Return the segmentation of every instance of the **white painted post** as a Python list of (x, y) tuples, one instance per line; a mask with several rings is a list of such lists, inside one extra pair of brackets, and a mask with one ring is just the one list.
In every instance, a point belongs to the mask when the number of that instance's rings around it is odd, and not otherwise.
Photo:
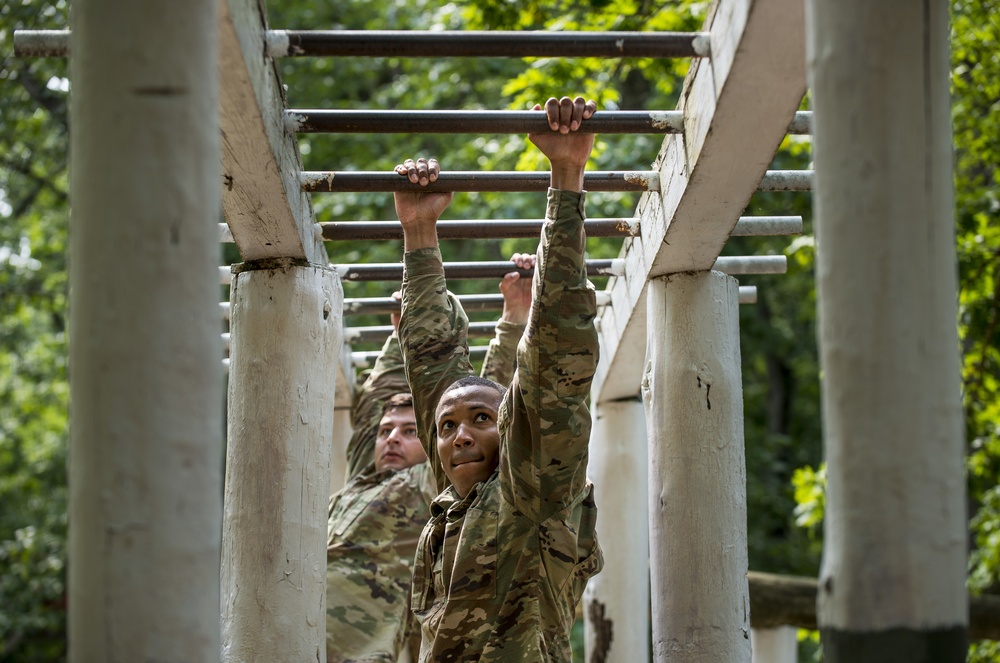
[(789, 626), (782, 626), (781, 628), (751, 629), (752, 663), (797, 663), (798, 656), (797, 628)]
[(603, 570), (589, 581), (584, 594), (584, 605), (586, 661), (594, 663), (646, 663), (649, 659), (649, 590), (647, 484), (647, 461), (645, 418), (642, 401), (635, 399), (600, 403), (594, 406), (588, 475), (595, 485), (602, 517), (598, 518), (597, 530), (605, 561)]
[(832, 662), (965, 661), (968, 605), (965, 583), (967, 530), (963, 466), (963, 426), (956, 302), (957, 295), (949, 99), (948, 2), (840, 0), (833, 2), (807, 1), (808, 63), (814, 106), (818, 299), (828, 491), (818, 610), (825, 660)]
[[(333, 421), (333, 429), (330, 482), (330, 495), (338, 492), (345, 484), (347, 468), (347, 448), (353, 431), (351, 419), (351, 412), (349, 407), (341, 406), (335, 406)], [(348, 385), (340, 385), (341, 389), (348, 389)]]
[(649, 437), (649, 492), (652, 629), (655, 662), (709, 663), (749, 663), (751, 658), (745, 476), (742, 393), (738, 320), (738, 285), (735, 279), (715, 271), (675, 274), (648, 281), (647, 361), (642, 386)]
[(219, 541), (221, 521), (222, 373), (217, 304), (217, 222), (220, 205), (216, 16), (214, 5), (198, 0), (81, 0), (72, 6), (71, 185), (72, 217), (70, 276), (70, 376), (72, 407), (70, 439), (69, 658), (75, 661), (210, 661), (219, 659)]
[(326, 267), (303, 265), (295, 260), (271, 259), (241, 264), (233, 282), (228, 446), (222, 560), (222, 660), (226, 662), (263, 661), (325, 661), (326, 514), (328, 505), (336, 372), (341, 343), (342, 290), (335, 272)]

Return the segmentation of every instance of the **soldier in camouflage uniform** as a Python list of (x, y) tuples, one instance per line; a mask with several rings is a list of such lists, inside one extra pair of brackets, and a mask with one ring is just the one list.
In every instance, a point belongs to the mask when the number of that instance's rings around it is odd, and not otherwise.
[[(348, 447), (348, 483), (330, 501), (328, 528), (327, 616), (327, 660), (331, 663), (362, 662), (395, 663), (411, 634), (420, 635), (412, 624), (408, 598), (414, 554), (418, 537), (429, 516), (429, 504), (439, 491), (417, 436), (411, 395), (404, 375), (399, 343), (395, 334), (387, 340), (370, 374), (357, 390), (352, 413), (354, 432)], [(515, 361), (516, 346), (524, 328), (530, 303), (530, 288), (507, 279), (501, 284), (505, 305), (483, 367), (483, 374), (494, 379), (510, 379)], [(533, 257), (516, 255), (513, 259), (534, 261)]]
[[(582, 177), (594, 136), (578, 132), (581, 121), (594, 113), (594, 102), (565, 98), (548, 100), (545, 109), (552, 132), (528, 136), (550, 160), (552, 170), (529, 321), (517, 351), (516, 373), (508, 389), (471, 376), (467, 347), (467, 317), (448, 297), (435, 228), (436, 220), (450, 201), (450, 193), (397, 194), (397, 211), (404, 224), (405, 241), (402, 321), (399, 330), (407, 377), (413, 391), (419, 435), (433, 469), (444, 472), (452, 485), (432, 502), (430, 520), (421, 535), (414, 566), (412, 606), (422, 631), (420, 663), (455, 661), (523, 662), (571, 662), (570, 631), (586, 581), (604, 564), (596, 538), (593, 487), (585, 478), (591, 422), (587, 399), (598, 356), (595, 291), (585, 278)], [(421, 159), (399, 165), (396, 172), (424, 185), (437, 177), (438, 163)]]

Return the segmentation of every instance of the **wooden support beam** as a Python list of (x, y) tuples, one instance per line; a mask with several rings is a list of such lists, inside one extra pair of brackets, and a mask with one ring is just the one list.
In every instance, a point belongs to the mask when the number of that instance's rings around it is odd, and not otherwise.
[(603, 571), (588, 581), (583, 600), (585, 631), (586, 660), (610, 663), (646, 663), (649, 659), (649, 561), (648, 552), (649, 528), (647, 507), (647, 441), (644, 410), (640, 399), (604, 403), (594, 407), (588, 474), (599, 493), (602, 513), (612, 516), (598, 518), (597, 530), (605, 561)]
[(302, 167), (294, 134), (287, 133), (283, 114), (284, 98), (280, 80), (272, 59), (265, 55), (265, 20), (259, 0), (219, 0), (218, 7), (219, 64), (221, 73), (220, 116), (223, 151), (222, 169), (224, 214), (244, 260), (284, 257), (304, 259), (312, 263), (326, 264), (327, 256), (316, 228), (309, 196), (301, 192), (298, 177)]
[(639, 378), (645, 357), (646, 280), (665, 274), (710, 269), (736, 224), (752, 193), (757, 189), (792, 120), (805, 90), (805, 31), (802, 0), (719, 0), (705, 23), (711, 35), (712, 58), (694, 62), (686, 80), (680, 104), (686, 115), (685, 136), (667, 136), (654, 167), (660, 172), (660, 191), (644, 192), (637, 209), (643, 236), (626, 239), (620, 255), (626, 262), (626, 275), (607, 284), (614, 303), (602, 316), (601, 335), (603, 357), (595, 377), (594, 394), (597, 402), (632, 397), (639, 392)]
[(649, 282), (648, 359), (641, 383), (648, 430), (651, 606), (654, 661), (658, 663), (750, 663), (750, 613), (746, 575), (748, 568), (746, 492), (737, 285), (735, 279), (715, 271), (675, 274)]
[(815, 115), (817, 290), (824, 443), (827, 463), (826, 515), (818, 608), (825, 662), (834, 663), (965, 661), (967, 653), (966, 549), (968, 541), (960, 346), (956, 328), (958, 289), (955, 251), (950, 96), (949, 19), (947, 2), (840, 0), (836, 2), (809, 0), (809, 67)]
[(229, 385), (229, 419), (222, 549), (222, 662), (231, 663), (253, 660), (321, 661), (325, 650), (326, 521), (333, 444), (336, 365), (342, 345), (341, 330), (342, 293), (336, 272), (327, 268), (270, 261), (240, 264), (232, 291), (232, 344)]
[(73, 409), (70, 426), (68, 616), (69, 659), (76, 661), (217, 661), (220, 644), (218, 559), (220, 550), (223, 371), (219, 360), (216, 220), (220, 203), (215, 7), (201, 0), (88, 0), (73, 4), (70, 115), (70, 195), (73, 211), (70, 271), (70, 386)]
[(752, 663), (798, 663), (798, 650), (797, 629), (789, 626), (780, 626), (774, 628), (760, 629), (755, 627), (751, 629)]
[[(817, 595), (819, 591), (819, 583), (815, 578), (781, 575), (752, 571), (747, 574), (749, 584), (751, 624), (754, 629), (771, 629), (785, 625), (812, 630), (817, 629)], [(969, 618), (969, 639), (974, 640), (1000, 640), (1000, 596), (995, 595), (971, 596), (968, 601)]]

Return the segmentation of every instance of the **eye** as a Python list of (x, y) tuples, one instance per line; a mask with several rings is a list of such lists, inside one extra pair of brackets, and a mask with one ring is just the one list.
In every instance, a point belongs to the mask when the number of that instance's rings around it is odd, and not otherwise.
[(474, 420), (477, 422), (483, 422), (490, 421), (490, 416), (486, 413), (481, 412), (476, 415)]
[(405, 437), (406, 436), (414, 437), (418, 434), (415, 428), (407, 428), (404, 432)]
[(448, 430), (454, 427), (454, 422), (449, 420), (445, 420), (439, 424), (439, 429), (443, 431)]

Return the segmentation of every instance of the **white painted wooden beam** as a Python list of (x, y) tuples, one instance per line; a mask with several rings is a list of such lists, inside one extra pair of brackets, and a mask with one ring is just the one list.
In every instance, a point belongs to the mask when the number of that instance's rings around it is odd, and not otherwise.
[(841, 0), (834, 2), (809, 0), (809, 68), (815, 116), (817, 291), (827, 482), (824, 546), (817, 606), (825, 660), (831, 663), (897, 663), (922, 660), (965, 661), (969, 617), (966, 590), (967, 531), (964, 467), (965, 438), (957, 316), (957, 279), (950, 115), (949, 4), (943, 0), (932, 2)]
[(200, 0), (90, 0), (74, 3), (72, 17), (70, 190), (73, 212), (70, 271), (70, 386), (73, 408), (70, 428), (68, 618), (70, 661), (217, 661), (220, 644), (218, 566), (221, 530), (222, 388), (215, 266), (219, 257), (214, 225), (220, 205), (216, 15), (214, 6)]
[(244, 260), (283, 257), (302, 258), (312, 263), (326, 264), (327, 260), (308, 194), (301, 193), (298, 174), (302, 169), (295, 136), (287, 132), (284, 123), (284, 97), (274, 60), (265, 55), (264, 39), (266, 27), (262, 3), (257, 0), (220, 0), (218, 4), (219, 62), (221, 75), (220, 108), (223, 154), (223, 207), (226, 219)]
[(607, 288), (612, 294), (613, 305), (604, 312), (601, 326), (602, 360), (595, 377), (594, 392), (597, 402), (636, 396), (645, 352), (645, 286), (648, 278), (666, 274), (710, 269), (736, 224), (752, 193), (757, 189), (793, 117), (805, 90), (805, 36), (802, 0), (719, 0), (705, 23), (712, 39), (712, 58), (693, 63), (679, 104), (686, 114), (686, 135), (666, 137), (655, 166), (660, 172), (661, 191), (644, 193), (637, 208), (643, 236), (625, 240), (620, 257), (626, 260), (625, 277), (612, 279)]
[(237, 273), (232, 293), (232, 347), (229, 384), (229, 419), (222, 546), (222, 662), (233, 663), (254, 660), (323, 661), (325, 632), (326, 524), (334, 425), (336, 365), (341, 347), (342, 290), (336, 273), (327, 268), (266, 261), (267, 266)]
[(649, 659), (649, 576), (648, 551), (649, 531), (646, 488), (648, 467), (646, 425), (643, 404), (639, 399), (599, 404), (593, 409), (594, 425), (591, 437), (588, 477), (593, 481), (600, 496), (602, 513), (609, 515), (598, 519), (597, 530), (606, 563), (601, 573), (589, 580), (584, 595), (584, 607), (586, 660), (610, 663), (646, 663)]
[(669, 275), (649, 282), (648, 357), (641, 381), (648, 435), (651, 604), (654, 660), (658, 663), (750, 663), (750, 618), (748, 584), (747, 518), (737, 284), (733, 278), (714, 271)]
[(797, 635), (798, 629), (790, 626), (780, 626), (782, 627), (760, 629), (756, 628), (751, 629), (752, 663), (798, 663), (798, 646)]

